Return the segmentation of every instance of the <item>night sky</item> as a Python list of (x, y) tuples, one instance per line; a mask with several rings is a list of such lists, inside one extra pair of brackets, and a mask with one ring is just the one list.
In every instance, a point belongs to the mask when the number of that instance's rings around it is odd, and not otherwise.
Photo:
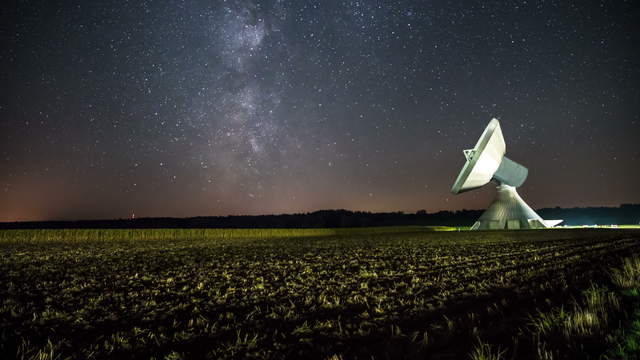
[(449, 190), (465, 160), (462, 150), (473, 146), (491, 117), (500, 119), (510, 158), (529, 168), (529, 178), (518, 191), (532, 207), (614, 206), (640, 202), (640, 17), (637, 1), (322, 1), (23, 1), (2, 7), (0, 33), (0, 221), (145, 217), (288, 213), (340, 208), (371, 211), (401, 211), (486, 208), (495, 193), (494, 185), (455, 197)]

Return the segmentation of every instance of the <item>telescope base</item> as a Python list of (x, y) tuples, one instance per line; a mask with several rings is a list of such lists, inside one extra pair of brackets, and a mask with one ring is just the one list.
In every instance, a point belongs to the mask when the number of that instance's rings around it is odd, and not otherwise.
[(515, 229), (535, 229), (552, 227), (547, 224), (535, 211), (524, 202), (517, 192), (515, 187), (507, 185), (501, 184), (497, 186), (497, 194), (495, 199), (492, 203), (471, 228), (473, 230), (492, 230)]

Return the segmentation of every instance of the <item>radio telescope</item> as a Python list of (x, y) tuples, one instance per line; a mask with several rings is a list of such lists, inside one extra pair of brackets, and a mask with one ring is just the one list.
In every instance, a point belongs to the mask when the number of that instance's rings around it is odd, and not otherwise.
[(472, 226), (471, 230), (498, 229), (522, 229), (545, 228), (553, 227), (563, 220), (544, 220), (524, 202), (515, 189), (522, 185), (528, 176), (528, 169), (504, 156), (506, 151), (506, 147), (499, 121), (495, 118), (490, 121), (473, 149), (463, 150), (466, 161), (451, 190), (454, 195), (479, 188), (494, 180), (497, 184), (497, 196), (489, 207)]

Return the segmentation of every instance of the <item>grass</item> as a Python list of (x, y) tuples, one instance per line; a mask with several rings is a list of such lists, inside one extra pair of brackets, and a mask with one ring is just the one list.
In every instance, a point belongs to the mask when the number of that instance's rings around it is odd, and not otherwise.
[(619, 296), (615, 293), (593, 283), (588, 289), (584, 290), (579, 298), (573, 300), (567, 310), (564, 306), (557, 307), (545, 312), (539, 312), (531, 316), (529, 320), (532, 341), (539, 358), (575, 357), (581, 354), (590, 354), (595, 355), (605, 351), (607, 344), (602, 341), (610, 331), (612, 323), (611, 317), (619, 312), (621, 308), (621, 302)]
[(506, 351), (499, 348), (495, 349), (489, 344), (480, 341), (478, 345), (474, 349), (470, 356), (471, 360), (502, 360)]
[(629, 308), (631, 314), (625, 326), (621, 327), (610, 336), (610, 350), (605, 354), (604, 358), (609, 359), (640, 359), (640, 257), (631, 257), (624, 260), (622, 267), (611, 271), (612, 282)]
[[(184, 229), (112, 230), (25, 230), (0, 232), (0, 353), (19, 358), (229, 358), (422, 358), (429, 356), (482, 359), (501, 358), (531, 358), (530, 354), (556, 354), (567, 349), (545, 338), (556, 333), (563, 339), (586, 338), (600, 334), (613, 323), (614, 314), (604, 310), (616, 305), (607, 288), (585, 286), (617, 264), (621, 254), (640, 254), (638, 234), (632, 230), (550, 230), (506, 232), (441, 231), (449, 228), (393, 227), (360, 229)], [(513, 337), (537, 308), (540, 315), (530, 317), (532, 333), (522, 332), (520, 343), (537, 334), (541, 340), (536, 353), (525, 346), (513, 347)]]
[[(609, 279), (601, 284), (593, 284), (583, 292), (581, 297), (573, 301), (569, 310), (559, 306), (547, 312), (542, 312), (530, 317), (530, 323), (540, 358), (554, 358), (566, 353), (578, 354), (582, 353), (602, 354), (601, 359), (640, 359), (640, 298), (639, 294), (640, 278), (640, 258), (636, 256), (623, 258), (620, 265), (608, 271)], [(563, 350), (549, 351), (550, 345), (556, 342), (550, 347)], [(630, 319), (625, 319), (630, 312)], [(628, 325), (619, 326), (624, 323)]]
[(614, 284), (619, 288), (624, 290), (631, 289), (636, 289), (640, 288), (640, 258), (635, 257), (633, 258), (625, 258), (622, 268), (618, 269), (613, 269), (611, 273), (611, 277)]
[(592, 337), (601, 336), (607, 332), (609, 324), (609, 314), (620, 310), (620, 300), (615, 293), (593, 284), (589, 289), (584, 292), (584, 297), (582, 303), (575, 303), (574, 308), (563, 321), (561, 325), (562, 331), (566, 338), (569, 339), (576, 336), (581, 337)]
[(620, 329), (612, 336), (612, 344), (611, 349), (607, 354), (602, 357), (605, 359), (640, 359), (640, 308), (636, 307), (629, 323), (628, 327)]

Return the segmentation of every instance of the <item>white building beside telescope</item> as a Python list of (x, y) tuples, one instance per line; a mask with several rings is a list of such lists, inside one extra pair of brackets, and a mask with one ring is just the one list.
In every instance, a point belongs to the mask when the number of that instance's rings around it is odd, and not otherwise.
[(463, 151), (467, 161), (458, 176), (452, 188), (452, 193), (457, 194), (476, 189), (481, 187), (493, 180), (498, 184), (496, 198), (489, 207), (473, 225), (471, 229), (520, 229), (553, 227), (563, 220), (544, 220), (524, 202), (515, 189), (522, 185), (528, 176), (527, 168), (505, 157), (506, 146), (498, 119), (492, 119), (487, 126), (473, 149)]

